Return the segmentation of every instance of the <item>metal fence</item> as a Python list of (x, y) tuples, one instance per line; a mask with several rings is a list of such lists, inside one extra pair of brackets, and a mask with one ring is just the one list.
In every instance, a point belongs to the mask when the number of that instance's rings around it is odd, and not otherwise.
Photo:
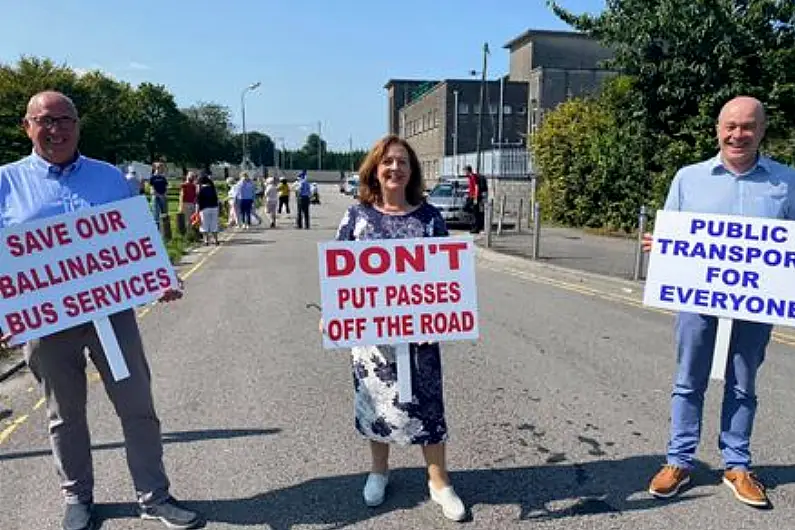
[(496, 194), (486, 204), (484, 245), (497, 251), (572, 269), (637, 281), (645, 279), (647, 264), (646, 254), (642, 250), (642, 237), (647, 229), (649, 213), (643, 205), (638, 212), (638, 230), (631, 234), (609, 234), (595, 230), (570, 228), (542, 223), (543, 214), (538, 203), (528, 195)]

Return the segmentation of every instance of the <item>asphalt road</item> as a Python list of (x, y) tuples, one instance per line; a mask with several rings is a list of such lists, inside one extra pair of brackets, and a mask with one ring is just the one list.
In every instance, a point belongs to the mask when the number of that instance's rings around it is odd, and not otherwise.
[[(753, 443), (758, 473), (768, 485), (775, 509), (760, 511), (738, 504), (720, 482), (716, 429), (722, 385), (714, 384), (708, 396), (702, 449), (693, 487), (672, 503), (653, 500), (645, 492), (649, 479), (662, 462), (668, 428), (669, 395), (674, 364), (671, 316), (638, 307), (636, 285), (538, 266), (516, 258), (481, 254), (478, 271), (482, 339), (476, 343), (457, 343), (444, 346), (445, 386), (451, 435), (449, 462), (457, 490), (473, 514), (465, 528), (602, 529), (719, 528), (781, 529), (790, 527), (795, 500), (795, 468), (790, 462), (795, 436), (792, 345), (773, 343), (759, 380), (760, 403)], [(330, 238), (349, 200), (324, 187), (322, 205), (313, 208), (313, 230), (297, 231), (285, 217), (277, 229), (240, 232), (216, 251), (205, 253), (186, 281), (186, 298), (173, 305), (153, 307), (140, 320), (154, 378), (154, 390), (164, 434), (166, 461), (174, 495), (207, 514), (209, 528), (331, 529), (455, 528), (428, 499), (420, 451), (415, 448), (393, 450), (393, 479), (386, 504), (374, 510), (364, 507), (361, 492), (369, 462), (367, 446), (353, 428), (351, 379), (347, 353), (323, 351), (318, 333), (316, 242)], [(44, 412), (29, 374), (0, 384), (3, 404), (14, 412), (0, 422), (0, 530), (59, 528), (62, 506), (47, 442)], [(96, 474), (96, 497), (105, 530), (159, 527), (136, 519), (119, 424), (96, 376), (91, 376), (89, 401)]]

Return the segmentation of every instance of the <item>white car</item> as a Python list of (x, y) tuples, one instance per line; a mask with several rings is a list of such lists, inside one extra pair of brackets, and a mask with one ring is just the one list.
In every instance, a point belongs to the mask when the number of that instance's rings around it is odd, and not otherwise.
[(427, 198), (428, 203), (436, 207), (440, 212), (445, 221), (450, 224), (471, 224), (474, 216), (469, 212), (464, 211), (464, 207), (466, 203), (468, 194), (468, 185), (466, 179), (452, 179), (437, 184), (430, 192)]

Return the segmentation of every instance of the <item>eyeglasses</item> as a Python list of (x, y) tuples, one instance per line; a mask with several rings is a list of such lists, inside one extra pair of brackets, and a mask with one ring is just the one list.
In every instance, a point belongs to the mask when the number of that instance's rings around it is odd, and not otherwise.
[(70, 116), (52, 116), (47, 115), (43, 116), (30, 116), (25, 119), (32, 121), (38, 125), (47, 129), (53, 128), (56, 126), (66, 128), (71, 128), (76, 124), (77, 118)]

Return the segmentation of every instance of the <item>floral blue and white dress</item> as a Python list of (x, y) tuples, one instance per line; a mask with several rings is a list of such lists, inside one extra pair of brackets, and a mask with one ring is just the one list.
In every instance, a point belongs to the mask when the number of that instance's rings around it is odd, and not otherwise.
[[(406, 445), (414, 444), (427, 445), (445, 442), (448, 436), (444, 410), (440, 348), (438, 344), (410, 344), (412, 393), (412, 402), (400, 403), (398, 398), (397, 369), (394, 347), (385, 345), (352, 348), (352, 366), (355, 395), (355, 424), (358, 431), (367, 438), (379, 442)], [(361, 240), (427, 237), (443, 237), (448, 235), (446, 224), (439, 211), (426, 202), (410, 213), (393, 215), (383, 213), (370, 206), (359, 204), (350, 207), (343, 218), (337, 234), (336, 240)]]

